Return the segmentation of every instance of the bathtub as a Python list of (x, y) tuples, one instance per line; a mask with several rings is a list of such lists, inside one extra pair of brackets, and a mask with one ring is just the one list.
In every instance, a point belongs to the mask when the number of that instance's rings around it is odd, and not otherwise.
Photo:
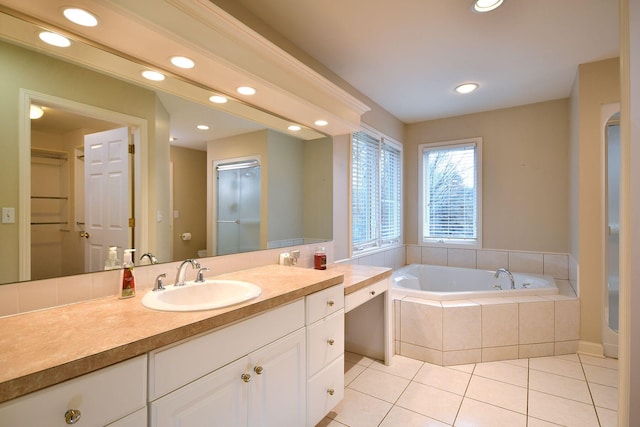
[[(512, 291), (509, 278), (505, 274), (501, 274), (499, 278), (494, 278), (495, 271), (489, 271), (464, 268), (416, 264), (411, 264), (394, 271), (392, 275), (392, 293), (395, 298), (414, 297), (431, 300), (466, 300), (470, 299), (504, 297), (526, 295), (530, 296), (558, 294), (558, 288), (553, 277), (513, 273), (516, 289)], [(502, 289), (494, 287), (497, 283)]]

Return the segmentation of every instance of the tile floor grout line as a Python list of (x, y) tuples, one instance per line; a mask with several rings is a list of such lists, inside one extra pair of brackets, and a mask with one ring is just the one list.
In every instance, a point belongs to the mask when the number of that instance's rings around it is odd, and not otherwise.
[(456, 412), (452, 426), (455, 426), (457, 420), (460, 414), (461, 409), (467, 394), (469, 387), (474, 375), (477, 365), (477, 363), (474, 363), (473, 369), (472, 369), (464, 392), (462, 396), (462, 399), (458, 408)]
[(528, 427), (529, 425), (529, 409), (530, 387), (530, 360), (531, 359), (527, 358), (527, 377), (526, 398), (526, 410), (525, 408), (526, 414), (525, 425)]
[(597, 421), (599, 426), (602, 426), (598, 412), (596, 408), (595, 399), (594, 401), (592, 390), (591, 392), (591, 387), (589, 382), (587, 376), (585, 369), (579, 354), (577, 354), (578, 358), (580, 362), (581, 369), (585, 378), (585, 382), (586, 382), (589, 393)]

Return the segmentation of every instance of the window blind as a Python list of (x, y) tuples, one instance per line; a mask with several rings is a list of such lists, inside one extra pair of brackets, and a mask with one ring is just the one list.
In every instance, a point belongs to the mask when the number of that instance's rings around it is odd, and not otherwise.
[(352, 242), (355, 248), (363, 248), (367, 246), (374, 245), (379, 237), (379, 189), (380, 183), (379, 178), (380, 168), (378, 158), (379, 140), (363, 132), (353, 133), (352, 142)]
[(383, 243), (395, 243), (400, 241), (401, 231), (401, 151), (393, 146), (383, 141), (381, 149), (381, 238)]
[(477, 210), (477, 151), (474, 143), (460, 145), (425, 148), (423, 152), (423, 198), (423, 235), (425, 239), (478, 239)]

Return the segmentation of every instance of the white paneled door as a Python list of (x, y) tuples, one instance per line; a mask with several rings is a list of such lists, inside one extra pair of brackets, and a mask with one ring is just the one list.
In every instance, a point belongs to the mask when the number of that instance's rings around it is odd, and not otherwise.
[(129, 220), (131, 216), (131, 198), (129, 192), (129, 129), (125, 127), (87, 135), (84, 142), (85, 168), (85, 235), (86, 239), (85, 252), (85, 271), (97, 271), (102, 269), (110, 246), (117, 246), (121, 250), (130, 246), (130, 233)]

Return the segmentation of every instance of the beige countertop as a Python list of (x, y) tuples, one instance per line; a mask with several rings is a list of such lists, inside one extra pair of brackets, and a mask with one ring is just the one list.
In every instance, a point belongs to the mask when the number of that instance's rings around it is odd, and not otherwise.
[(167, 312), (151, 310), (142, 306), (141, 299), (145, 292), (140, 292), (135, 297), (122, 300), (115, 297), (89, 301), (39, 311), (0, 318), (0, 403), (125, 360), (192, 336), (236, 322), (345, 281), (345, 295), (391, 275), (391, 269), (353, 265), (331, 265), (325, 270), (317, 270), (270, 265), (263, 267), (216, 276), (222, 278), (249, 281), (261, 287), (263, 293), (257, 298), (245, 303), (219, 309), (193, 312)]

